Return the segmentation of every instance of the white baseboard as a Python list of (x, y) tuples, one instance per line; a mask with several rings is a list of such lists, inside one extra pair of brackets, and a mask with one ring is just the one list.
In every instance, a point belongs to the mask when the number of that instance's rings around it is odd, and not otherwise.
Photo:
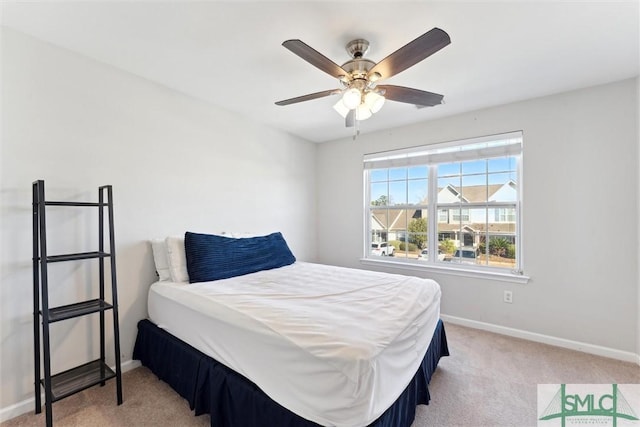
[(441, 314), (441, 320), (454, 324), (487, 331), (509, 336), (559, 347), (583, 352), (627, 362), (631, 362), (640, 365), (640, 354), (618, 350), (597, 345), (580, 342), (507, 327), (458, 317)]
[[(30, 398), (7, 407), (0, 409), (0, 422), (4, 422), (23, 414), (35, 410), (35, 398)], [(141, 366), (140, 361), (134, 360), (129, 360), (122, 363), (121, 368), (122, 373), (126, 372)], [(44, 393), (41, 396), (41, 400), (44, 404)], [(112, 369), (116, 369), (113, 366)]]

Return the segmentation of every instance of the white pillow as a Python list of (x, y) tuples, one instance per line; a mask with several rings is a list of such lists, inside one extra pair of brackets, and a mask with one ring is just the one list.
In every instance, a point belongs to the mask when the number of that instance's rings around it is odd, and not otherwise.
[(165, 239), (152, 239), (151, 243), (153, 255), (155, 265), (160, 281), (166, 281), (171, 280), (171, 276), (169, 266), (165, 241)]
[(259, 235), (254, 233), (236, 232), (229, 232), (225, 235), (235, 238), (250, 238), (259, 236)]
[(170, 275), (173, 282), (189, 282), (184, 241), (184, 237), (167, 237), (165, 240)]

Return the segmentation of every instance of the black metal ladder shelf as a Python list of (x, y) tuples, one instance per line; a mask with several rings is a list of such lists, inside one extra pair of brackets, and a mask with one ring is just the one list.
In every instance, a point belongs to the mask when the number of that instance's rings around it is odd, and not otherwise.
[[(38, 180), (33, 183), (33, 273), (35, 404), (35, 412), (40, 413), (42, 409), (41, 394), (41, 387), (44, 387), (46, 416), (46, 426), (53, 426), (52, 403), (98, 384), (102, 386), (110, 379), (116, 378), (117, 405), (123, 404), (120, 353), (116, 274), (112, 187), (108, 185), (99, 187), (98, 192), (99, 202), (62, 202), (45, 200), (44, 180)], [(87, 315), (99, 312), (100, 320), (100, 358), (57, 374), (51, 375), (50, 323)], [(46, 206), (98, 207), (98, 251), (47, 256)], [(99, 298), (50, 308), (48, 294), (48, 263), (82, 260), (87, 259), (99, 259)], [(106, 364), (105, 325), (105, 313), (108, 309), (113, 313), (115, 371)], [(110, 260), (111, 294), (111, 303), (105, 300), (105, 259)], [(105, 252), (104, 208), (107, 208), (108, 226), (109, 252)], [(41, 356), (43, 360), (44, 376), (41, 379)], [(41, 331), (43, 348), (41, 349)]]

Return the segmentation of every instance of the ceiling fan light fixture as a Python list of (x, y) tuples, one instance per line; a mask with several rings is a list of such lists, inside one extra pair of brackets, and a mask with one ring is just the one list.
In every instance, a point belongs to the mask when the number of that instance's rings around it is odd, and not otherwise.
[(340, 66), (300, 40), (294, 39), (283, 41), (283, 46), (310, 64), (338, 80), (339, 88), (334, 90), (327, 90), (276, 102), (276, 105), (284, 106), (327, 96), (340, 94), (340, 99), (333, 107), (345, 120), (345, 126), (355, 128), (354, 140), (359, 133), (358, 122), (369, 118), (380, 110), (387, 99), (397, 102), (414, 105), (419, 108), (441, 104), (444, 95), (401, 86), (389, 85), (378, 85), (380, 81), (394, 76), (432, 55), (451, 43), (449, 35), (440, 28), (433, 28), (395, 51), (377, 63), (364, 57), (370, 44), (366, 39), (355, 39), (347, 44), (346, 49), (352, 59)]
[(369, 82), (373, 84), (374, 83), (376, 82), (382, 77), (380, 73), (376, 72), (374, 72), (368, 76), (368, 78)]
[(350, 110), (355, 108), (361, 104), (362, 96), (361, 92), (358, 88), (351, 87), (343, 92), (342, 98), (342, 102), (346, 108)]
[(334, 110), (344, 118), (346, 118), (346, 117), (350, 110), (345, 106), (341, 98), (333, 105)]
[(365, 103), (361, 103), (356, 109), (355, 114), (356, 120), (361, 121), (369, 119), (372, 116), (372, 112)]
[(385, 101), (385, 97), (381, 95), (374, 91), (370, 91), (365, 95), (364, 99), (364, 103), (370, 110), (374, 114), (378, 112), (383, 106)]
[(340, 82), (348, 85), (350, 82), (351, 81), (350, 76), (345, 75), (341, 75), (337, 77)]

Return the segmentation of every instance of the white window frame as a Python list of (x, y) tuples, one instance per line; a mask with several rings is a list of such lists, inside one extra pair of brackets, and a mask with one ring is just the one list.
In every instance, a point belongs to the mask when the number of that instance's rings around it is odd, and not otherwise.
[[(522, 224), (522, 173), (523, 135), (522, 131), (507, 133), (390, 151), (365, 154), (363, 179), (364, 187), (364, 257), (360, 260), (363, 264), (388, 266), (406, 270), (431, 270), (448, 274), (486, 278), (521, 283), (526, 283), (529, 278), (524, 275), (524, 267)], [(438, 188), (437, 183), (437, 165), (447, 163), (486, 159), (511, 156), (516, 158), (517, 188), (518, 199), (515, 203), (516, 228), (516, 267), (511, 269), (482, 265), (470, 265), (440, 262), (433, 256), (427, 262), (389, 257), (380, 258), (371, 255), (371, 239), (370, 170), (400, 167), (429, 166), (428, 223), (428, 246), (429, 254), (438, 254), (438, 227), (439, 209), (466, 209), (467, 205), (463, 207), (437, 203)], [(512, 208), (514, 203), (491, 203), (487, 208), (486, 216), (493, 215), (493, 208)], [(402, 208), (407, 206), (389, 206), (389, 208)]]

